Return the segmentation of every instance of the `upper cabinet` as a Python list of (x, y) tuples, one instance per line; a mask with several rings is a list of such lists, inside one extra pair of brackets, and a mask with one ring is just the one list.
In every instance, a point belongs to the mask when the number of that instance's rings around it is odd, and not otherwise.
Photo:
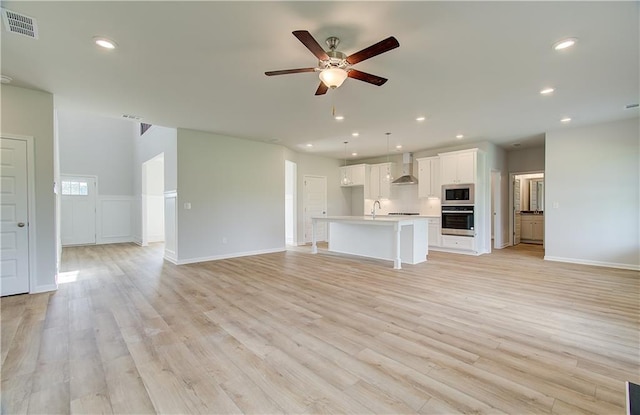
[(394, 166), (393, 163), (381, 163), (381, 164), (370, 165), (369, 189), (368, 192), (368, 198), (373, 199), (387, 199), (390, 197), (391, 189), (391, 184)]
[(476, 183), (476, 172), (477, 150), (473, 150), (468, 150), (445, 153), (439, 154), (440, 162), (440, 170), (441, 174), (440, 178), (441, 184)]
[(440, 161), (439, 157), (429, 157), (417, 159), (418, 165), (418, 197), (423, 198), (429, 197), (433, 198), (435, 197), (440, 198), (441, 185), (440, 182)]
[(367, 180), (368, 176), (368, 169), (366, 164), (355, 165), (345, 166), (340, 168), (340, 182), (341, 186), (345, 187), (354, 186), (364, 186)]

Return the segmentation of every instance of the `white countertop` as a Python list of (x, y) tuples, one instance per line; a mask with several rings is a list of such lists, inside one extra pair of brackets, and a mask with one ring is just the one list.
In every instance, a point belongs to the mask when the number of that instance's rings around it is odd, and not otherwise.
[(424, 220), (428, 217), (424, 216), (410, 215), (405, 216), (393, 215), (376, 215), (375, 218), (370, 215), (366, 215), (364, 216), (337, 216), (317, 217), (313, 217), (314, 220), (335, 221), (367, 222), (389, 222), (393, 223), (400, 222), (409, 222), (417, 220)]

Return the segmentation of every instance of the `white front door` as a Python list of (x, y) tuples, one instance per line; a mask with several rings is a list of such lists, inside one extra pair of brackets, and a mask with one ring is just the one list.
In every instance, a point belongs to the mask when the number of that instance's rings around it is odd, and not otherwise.
[(96, 244), (96, 180), (94, 177), (78, 176), (61, 176), (61, 192), (62, 196), (61, 209), (61, 238), (63, 246), (70, 245)]
[(1, 254), (0, 271), (0, 294), (4, 296), (29, 292), (29, 240), (28, 229), (29, 225), (28, 210), (27, 146), (27, 141), (2, 138), (0, 148), (0, 192), (1, 196), (0, 211), (0, 233), (1, 237), (0, 250)]
[[(316, 176), (304, 176), (304, 237), (305, 243), (312, 242), (312, 217), (327, 216), (327, 184), (326, 177)], [(327, 241), (326, 222), (318, 222), (316, 232), (316, 241)]]

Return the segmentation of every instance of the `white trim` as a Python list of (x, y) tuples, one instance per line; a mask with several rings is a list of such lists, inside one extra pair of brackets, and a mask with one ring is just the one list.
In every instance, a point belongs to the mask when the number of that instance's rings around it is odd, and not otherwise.
[[(178, 263), (178, 202), (178, 195), (176, 190), (169, 191), (165, 191), (164, 194), (165, 214), (164, 216), (165, 224), (165, 231), (164, 258), (170, 262), (177, 265)], [(167, 233), (167, 229), (166, 222), (172, 218), (167, 217), (167, 211), (166, 206), (168, 199), (175, 199), (175, 211), (173, 221), (174, 240), (168, 242)], [(168, 244), (174, 246), (174, 250), (167, 248)]]
[(278, 248), (262, 250), (241, 252), (228, 254), (217, 255), (206, 257), (195, 258), (182, 260), (175, 262), (179, 265), (219, 260), (235, 258), (249, 256), (282, 252), (286, 252), (286, 247), (283, 246)]
[[(97, 219), (96, 230), (96, 245), (116, 243), (124, 243), (135, 242), (132, 230), (134, 196), (124, 195), (99, 195), (96, 199), (96, 215)], [(104, 220), (104, 205), (110, 202), (127, 202), (129, 206), (129, 226), (127, 234), (115, 234), (105, 235), (103, 222)]]
[(47, 285), (36, 286), (31, 292), (30, 290), (30, 294), (35, 294), (49, 292), (58, 290), (57, 279), (56, 277), (56, 283), (54, 284), (45, 284)]
[(577, 264), (584, 265), (604, 267), (622, 269), (640, 271), (640, 265), (636, 264), (613, 263), (609, 262), (587, 260), (583, 259), (569, 258), (558, 257), (548, 256), (544, 255), (544, 260), (558, 262)]
[[(3, 138), (26, 141), (27, 171), (27, 195), (28, 233), (29, 277), (29, 293), (44, 292), (42, 291), (37, 291), (37, 259), (36, 244), (37, 238), (36, 225), (36, 206), (35, 183), (35, 141), (33, 136), (18, 135), (5, 133), (0, 133), (0, 137)], [(46, 291), (57, 290), (57, 284), (53, 284), (51, 289), (46, 289)], [(54, 268), (54, 280), (56, 280), (56, 271)]]

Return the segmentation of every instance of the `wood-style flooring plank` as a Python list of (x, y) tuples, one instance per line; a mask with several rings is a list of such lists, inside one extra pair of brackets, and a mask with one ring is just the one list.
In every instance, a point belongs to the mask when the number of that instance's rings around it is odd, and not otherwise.
[(640, 276), (639, 272), (543, 261), (543, 247), (524, 244), (477, 257), (431, 252), (428, 262), (393, 270), (389, 262), (328, 253), (311, 255), (307, 246), (285, 252), (179, 266), (163, 261), (161, 244), (144, 247), (126, 244), (64, 248), (61, 274), (68, 280), (53, 293), (0, 298), (2, 413), (254, 413), (418, 413), (422, 414), (491, 413), (623, 414), (625, 402), (624, 381), (640, 382)]

